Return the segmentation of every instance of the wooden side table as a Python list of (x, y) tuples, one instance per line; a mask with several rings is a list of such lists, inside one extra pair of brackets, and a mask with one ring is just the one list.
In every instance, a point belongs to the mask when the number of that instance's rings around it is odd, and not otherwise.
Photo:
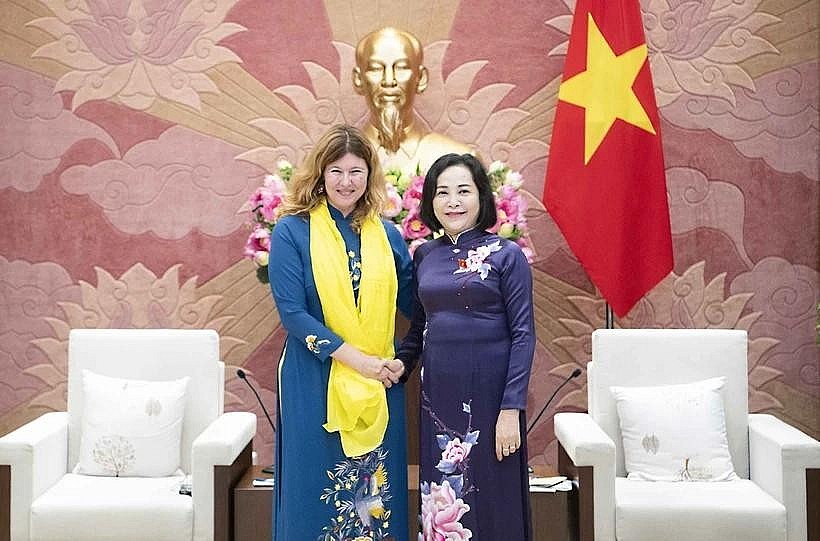
[[(531, 518), (534, 541), (573, 541), (578, 538), (574, 533), (577, 529), (575, 517), (577, 512), (575, 508), (575, 490), (559, 492), (530, 492)], [(550, 477), (559, 475), (555, 471), (542, 466), (535, 466), (535, 475), (542, 477)]]
[[(250, 466), (233, 489), (234, 520), (233, 529), (234, 541), (271, 541), (272, 488), (251, 486), (255, 477), (269, 477), (261, 472), (263, 466)], [(574, 514), (573, 507), (574, 491), (570, 492), (531, 492), (531, 516), (534, 541), (569, 541), (575, 539)], [(409, 539), (415, 541), (419, 500), (418, 483), (418, 466), (409, 466), (408, 475), (410, 490), (408, 496), (408, 512), (410, 528)], [(558, 475), (553, 471), (536, 467), (536, 474), (540, 476)]]
[(251, 465), (236, 484), (233, 490), (233, 517), (234, 521), (233, 528), (233, 541), (271, 541), (273, 492), (272, 487), (253, 487), (253, 479), (259, 477), (270, 477), (270, 475), (262, 473), (263, 465)]

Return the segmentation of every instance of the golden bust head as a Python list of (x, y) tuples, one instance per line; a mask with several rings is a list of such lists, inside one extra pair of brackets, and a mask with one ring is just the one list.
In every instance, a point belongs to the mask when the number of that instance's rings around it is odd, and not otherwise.
[(356, 66), (353, 70), (353, 83), (356, 90), (366, 98), (370, 112), (370, 122), (379, 134), (379, 143), (390, 152), (397, 152), (407, 132), (413, 125), (413, 104), (416, 93), (424, 92), (428, 81), (428, 73), (423, 64), (423, 52), (421, 44), (416, 37), (405, 31), (387, 27), (368, 34), (359, 41), (356, 50)]

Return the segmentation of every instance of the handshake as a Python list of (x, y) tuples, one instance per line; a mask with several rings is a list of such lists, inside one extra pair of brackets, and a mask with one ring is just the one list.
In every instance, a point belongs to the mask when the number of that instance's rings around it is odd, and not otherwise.
[(385, 387), (389, 389), (394, 384), (396, 384), (405, 372), (405, 367), (403, 361), (396, 359), (383, 359), (383, 365), (379, 374), (379, 379)]
[(388, 389), (398, 382), (405, 372), (405, 366), (402, 360), (396, 359), (386, 359), (371, 355), (365, 354), (348, 344), (344, 344), (332, 354), (334, 358), (342, 362), (357, 371), (362, 375), (367, 378), (379, 381)]

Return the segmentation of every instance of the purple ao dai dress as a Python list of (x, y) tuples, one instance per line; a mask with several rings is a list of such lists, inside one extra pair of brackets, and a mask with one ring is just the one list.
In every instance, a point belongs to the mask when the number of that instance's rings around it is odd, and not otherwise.
[[(527, 388), (535, 343), (532, 298), (532, 275), (526, 257), (515, 243), (482, 231), (468, 230), (453, 240), (446, 236), (421, 245), (414, 254), (417, 291), (411, 329), (396, 355), (408, 364), (421, 355), (420, 477), (422, 498), (421, 520), (425, 539), (436, 539), (435, 533), (450, 533), (448, 539), (501, 540), (516, 541), (530, 539), (525, 419)], [(521, 449), (499, 462), (495, 454), (495, 427), (500, 409), (520, 409)]]

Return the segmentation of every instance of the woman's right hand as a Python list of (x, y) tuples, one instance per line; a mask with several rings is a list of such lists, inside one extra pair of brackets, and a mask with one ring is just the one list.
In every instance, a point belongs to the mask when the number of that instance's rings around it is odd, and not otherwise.
[(370, 355), (366, 355), (355, 347), (345, 343), (331, 354), (333, 358), (345, 364), (358, 372), (367, 378), (376, 380), (382, 382), (382, 370), (385, 366), (385, 361), (377, 357)]
[(372, 379), (383, 382), (383, 379), (385, 367), (385, 362), (383, 359), (373, 356), (361, 354), (361, 357), (356, 366), (352, 366), (355, 369), (366, 378)]
[(332, 353), (332, 357), (342, 362), (355, 370), (365, 377), (371, 379), (378, 381), (388, 388), (397, 383), (405, 371), (404, 363), (398, 359), (384, 359), (365, 354), (356, 348), (350, 345), (345, 343)]
[(404, 366), (403, 362), (397, 359), (383, 359), (376, 357), (362, 354), (358, 366), (353, 366), (357, 371), (367, 378), (376, 380), (383, 384), (388, 389), (398, 382), (404, 372)]

